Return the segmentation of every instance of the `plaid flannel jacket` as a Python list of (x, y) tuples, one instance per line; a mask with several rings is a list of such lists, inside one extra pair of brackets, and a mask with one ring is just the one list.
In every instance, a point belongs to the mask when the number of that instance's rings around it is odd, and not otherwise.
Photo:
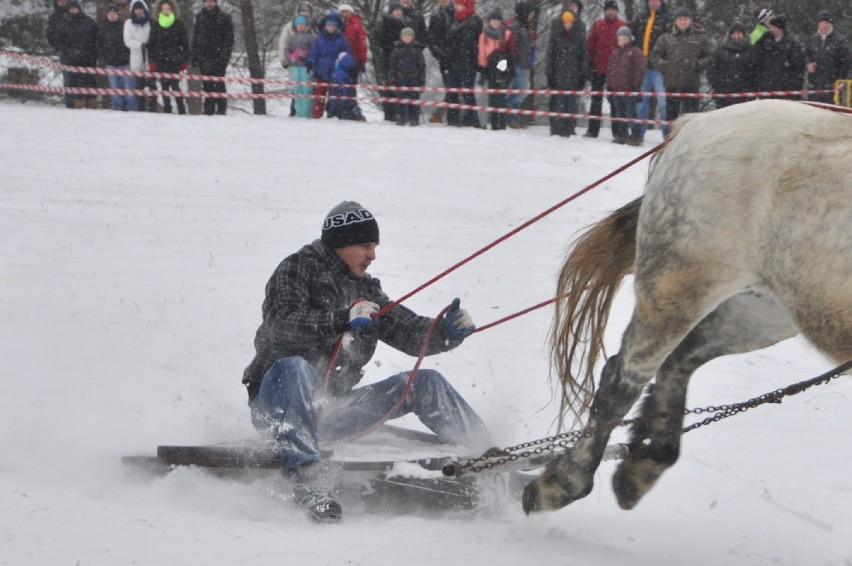
[[(380, 281), (367, 274), (360, 278), (352, 277), (348, 267), (334, 251), (317, 239), (283, 260), (275, 270), (266, 286), (266, 296), (262, 308), (263, 320), (256, 333), (255, 340), (256, 355), (244, 372), (243, 379), (251, 399), (256, 395), (266, 371), (281, 357), (301, 356), (315, 368), (318, 382), (323, 374), (337, 338), (340, 334), (349, 330), (349, 311), (351, 303), (360, 298), (374, 302), (383, 307), (391, 302), (381, 288)], [(373, 325), (352, 333), (352, 339), (342, 348), (329, 381), (329, 393), (333, 395), (347, 394), (363, 377), (363, 367), (373, 357), (378, 339), (409, 355), (418, 355), (433, 319), (417, 315), (401, 304), (380, 317)], [(448, 351), (459, 345), (462, 341), (452, 339), (442, 323), (434, 332), (427, 351), (427, 355)]]

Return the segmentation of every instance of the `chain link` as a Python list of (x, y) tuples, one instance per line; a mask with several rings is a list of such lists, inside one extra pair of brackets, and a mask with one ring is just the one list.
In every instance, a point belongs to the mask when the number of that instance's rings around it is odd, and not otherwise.
[[(570, 448), (581, 438), (591, 436), (593, 431), (589, 429), (578, 431), (571, 431), (527, 442), (501, 449), (492, 449), (479, 457), (456, 463), (455, 468), (459, 475), (466, 470), (476, 473), (491, 469), (524, 458), (529, 458), (549, 452)], [(828, 383), (852, 369), (852, 360), (851, 360), (817, 377), (782, 388), (739, 403), (710, 406), (684, 410), (684, 415), (701, 415), (707, 413), (713, 413), (704, 419), (683, 428), (681, 434), (744, 412), (761, 405), (769, 403), (781, 403), (784, 397), (794, 395), (814, 386)], [(652, 417), (645, 416), (621, 421), (618, 426), (626, 426)], [(666, 416), (664, 412), (654, 417)]]

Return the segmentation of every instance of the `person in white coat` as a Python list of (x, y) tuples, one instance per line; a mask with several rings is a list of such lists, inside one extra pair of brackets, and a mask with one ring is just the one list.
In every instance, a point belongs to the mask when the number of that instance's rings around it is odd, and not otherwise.
[[(125, 21), (124, 30), (124, 43), (130, 50), (130, 71), (148, 71), (147, 45), (149, 41), (151, 28), (150, 21), (150, 12), (144, 0), (134, 0), (131, 6), (129, 18)], [(156, 95), (148, 98), (148, 103), (146, 107), (146, 96), (137, 97), (137, 109), (144, 112), (146, 108), (151, 112), (155, 111), (157, 102)], [(149, 88), (155, 91), (156, 83), (155, 79), (140, 78), (137, 82), (137, 88), (142, 89)]]

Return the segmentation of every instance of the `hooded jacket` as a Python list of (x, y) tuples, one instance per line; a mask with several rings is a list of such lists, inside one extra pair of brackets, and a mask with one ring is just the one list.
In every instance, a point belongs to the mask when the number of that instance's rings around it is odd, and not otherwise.
[[(379, 281), (367, 274), (359, 278), (351, 276), (348, 267), (334, 251), (319, 239), (283, 260), (275, 270), (266, 286), (266, 296), (262, 306), (263, 320), (256, 333), (255, 340), (256, 355), (244, 372), (242, 382), (246, 385), (250, 400), (256, 396), (265, 373), (279, 358), (300, 356), (314, 367), (318, 380), (324, 374), (328, 360), (338, 336), (348, 329), (350, 303), (362, 297), (383, 307), (391, 303)], [(418, 355), (433, 319), (419, 316), (404, 306), (397, 306), (376, 320), (372, 326), (351, 333), (351, 339), (340, 352), (329, 380), (329, 392), (333, 395), (347, 394), (363, 378), (363, 369), (374, 353), (379, 340), (409, 355)], [(448, 351), (462, 343), (452, 338), (441, 323), (428, 343), (427, 355)]]
[(54, 10), (48, 18), (46, 30), (46, 37), (50, 46), (57, 51), (61, 51), (61, 47), (58, 41), (59, 30), (65, 27), (65, 17), (67, 13), (67, 5), (60, 7), (57, 2), (57, 0), (54, 0)]
[(129, 65), (130, 59), (130, 51), (125, 44), (123, 36), (124, 31), (124, 22), (120, 21), (111, 22), (107, 21), (100, 28), (98, 34), (98, 40), (99, 60), (102, 65), (106, 66), (119, 67)]
[(176, 2), (169, 2), (175, 16), (174, 23), (167, 28), (162, 27), (159, 18), (162, 0), (158, 0), (155, 6), (149, 44), (149, 57), (150, 63), (156, 66), (156, 71), (177, 73), (188, 64), (190, 56), (187, 30), (183, 21), (180, 17), (179, 10)]
[[(350, 52), (349, 44), (341, 30), (342, 22), (337, 14), (333, 12), (322, 19), (319, 25), (320, 31), (313, 43), (306, 63), (313, 68), (314, 77), (322, 81), (331, 82), (334, 69), (340, 53)], [(332, 33), (327, 33), (326, 24), (329, 20), (337, 23), (337, 29)]]
[[(63, 60), (67, 65), (93, 67), (97, 65), (98, 53), (98, 26), (92, 18), (84, 14), (81, 9), (75, 16), (68, 13), (65, 17), (64, 25), (58, 29), (56, 39), (61, 50)], [(79, 4), (72, 0), (67, 5), (76, 4), (79, 8)]]
[(665, 87), (669, 89), (684, 89), (697, 90), (700, 85), (700, 75), (706, 68), (712, 53), (713, 47), (703, 28), (694, 22), (685, 30), (681, 30), (675, 26), (658, 40), (654, 46), (650, 59), (651, 65), (663, 74)]
[(315, 31), (313, 16), (314, 10), (311, 4), (303, 1), (297, 4), (293, 18), (285, 24), (279, 37), (278, 50), (278, 56), (280, 64), (286, 68), (291, 64), (287, 57), (286, 49), (291, 35), (296, 31), (295, 20), (302, 11), (309, 13), (308, 19), (308, 29)]
[[(150, 12), (148, 7), (144, 0), (133, 0), (128, 18), (124, 23), (124, 43), (130, 50), (130, 69), (136, 71), (148, 71), (148, 67), (147, 45), (150, 38)], [(134, 9), (138, 6), (145, 8), (145, 16), (140, 20), (135, 21)]]
[(714, 92), (723, 93), (749, 92), (753, 90), (754, 64), (754, 57), (748, 36), (735, 41), (729, 37), (715, 49), (708, 64), (707, 71), (707, 79)]

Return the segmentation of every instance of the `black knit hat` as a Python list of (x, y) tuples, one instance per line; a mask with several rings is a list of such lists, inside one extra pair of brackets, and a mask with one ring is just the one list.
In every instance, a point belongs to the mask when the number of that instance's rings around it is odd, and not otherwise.
[(818, 23), (820, 21), (826, 21), (834, 23), (833, 22), (833, 17), (832, 13), (826, 10), (822, 10), (824, 11), (819, 12), (817, 19)]
[(489, 20), (498, 20), (502, 22), (503, 21), (503, 17), (502, 12), (500, 9), (494, 9), (489, 12), (486, 19)]
[(619, 8), (616, 0), (606, 0), (604, 3), (604, 10), (615, 9), (617, 12)]
[(344, 201), (329, 211), (323, 223), (321, 241), (333, 249), (359, 244), (372, 243), (379, 244), (379, 230), (377, 222), (372, 214), (358, 203), (353, 201)]
[(780, 14), (773, 17), (769, 22), (772, 25), (778, 28), (786, 31), (787, 23), (787, 16), (784, 14)]

